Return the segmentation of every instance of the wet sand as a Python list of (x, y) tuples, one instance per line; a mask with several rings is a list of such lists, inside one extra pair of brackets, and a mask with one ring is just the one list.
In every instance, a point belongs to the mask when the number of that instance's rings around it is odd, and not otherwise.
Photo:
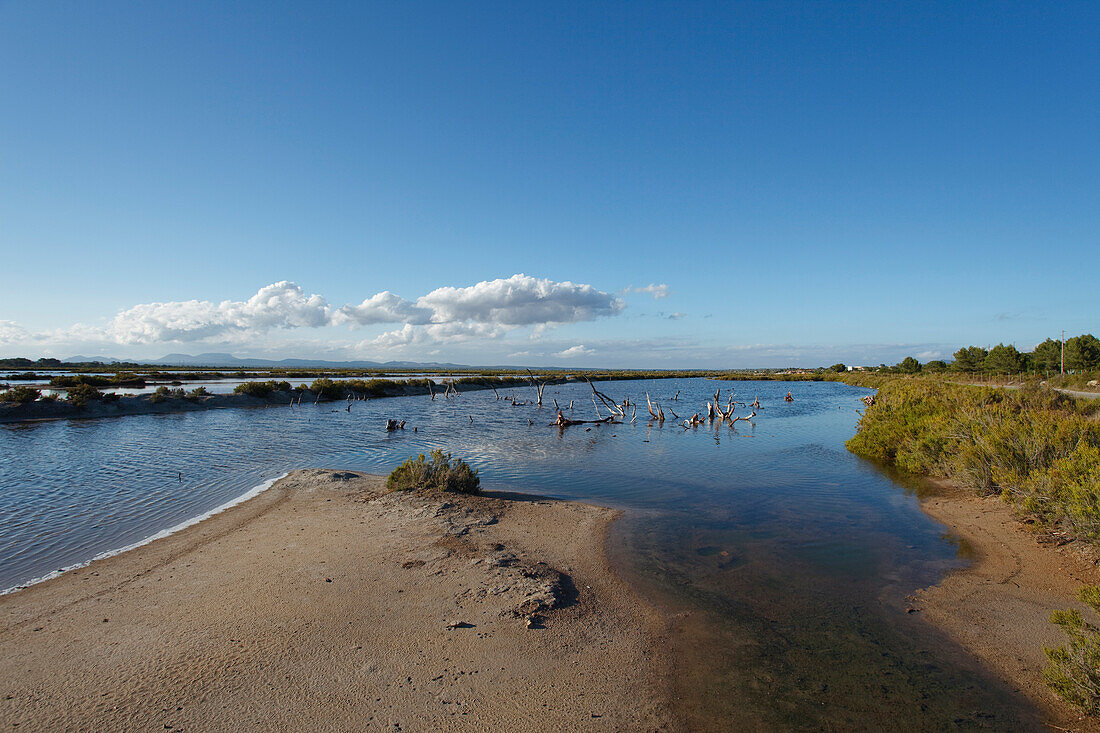
[(382, 493), (382, 478), (346, 472), (298, 471), (257, 497), (165, 539), (0, 598), (0, 726), (9, 730), (219, 730), (251, 728), (287, 730), (661, 730), (678, 728), (668, 709), (661, 651), (667, 631), (665, 618), (618, 578), (605, 557), (606, 532), (617, 512), (583, 504), (524, 496), (448, 497)]
[(1046, 661), (1043, 647), (1064, 644), (1064, 634), (1048, 620), (1053, 610), (1075, 607), (1095, 622), (1095, 614), (1075, 598), (1082, 584), (1100, 584), (1100, 573), (1089, 550), (1073, 542), (1058, 547), (1047, 533), (1041, 533), (1022, 523), (999, 497), (980, 498), (949, 486), (942, 486), (942, 494), (921, 500), (922, 509), (964, 540), (964, 550), (972, 554), (972, 564), (947, 576), (940, 584), (918, 591), (912, 598), (914, 611), (947, 633), (1017, 691), (1033, 701), (1048, 716), (1046, 722), (1058, 728), (1079, 731), (1100, 731), (1100, 722), (1085, 718), (1054, 695), (1041, 680)]

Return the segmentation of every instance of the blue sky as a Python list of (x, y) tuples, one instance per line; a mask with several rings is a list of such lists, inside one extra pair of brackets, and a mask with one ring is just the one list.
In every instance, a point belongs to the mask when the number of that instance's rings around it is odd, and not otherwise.
[(1099, 331), (1100, 297), (1100, 3), (478, 3), (0, 3), (0, 355), (156, 357), (169, 352), (227, 351), (240, 355), (637, 367), (736, 367), (895, 362), (909, 353), (932, 359), (964, 344), (1010, 342), (1027, 349), (1047, 336)]

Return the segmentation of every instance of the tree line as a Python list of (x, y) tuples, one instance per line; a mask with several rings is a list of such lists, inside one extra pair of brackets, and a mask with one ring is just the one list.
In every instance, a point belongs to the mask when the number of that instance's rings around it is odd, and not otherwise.
[[(912, 374), (920, 372), (945, 372), (1009, 374), (1033, 373), (1047, 375), (1057, 374), (1062, 370), (1063, 344), (1058, 340), (1048, 338), (1029, 352), (1021, 352), (1014, 346), (1001, 343), (989, 349), (979, 346), (968, 346), (961, 348), (953, 354), (953, 361), (933, 360), (923, 364), (910, 355), (893, 367), (881, 365), (880, 369)], [(1091, 372), (1100, 369), (1100, 339), (1091, 334), (1083, 334), (1064, 341), (1064, 368), (1067, 373)]]

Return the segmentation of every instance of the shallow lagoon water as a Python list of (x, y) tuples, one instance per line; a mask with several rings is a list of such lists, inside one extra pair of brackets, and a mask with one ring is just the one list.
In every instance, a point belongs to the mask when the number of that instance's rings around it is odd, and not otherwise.
[[(629, 508), (612, 541), (617, 563), (648, 596), (676, 612), (677, 692), (695, 728), (812, 729), (884, 727), (1017, 729), (1034, 725), (1034, 712), (981, 670), (960, 650), (906, 611), (905, 596), (961, 564), (956, 543), (919, 510), (914, 494), (844, 449), (844, 440), (853, 434), (864, 390), (836, 383), (722, 382), (688, 379), (602, 383), (601, 391), (643, 403), (635, 424), (551, 428), (554, 398), (580, 419), (595, 416), (589, 387), (583, 384), (547, 386), (544, 409), (495, 400), (492, 391), (466, 393), (453, 400), (415, 396), (364, 402), (272, 407), (0, 426), (0, 588), (7, 588), (140, 540), (219, 506), (270, 478), (296, 468), (327, 467), (386, 473), (407, 456), (441, 447), (479, 468), (485, 488), (526, 491)], [(661, 427), (644, 420), (645, 392), (686, 419), (718, 389), (764, 404), (752, 424), (683, 429), (671, 417)], [(407, 420), (407, 430), (386, 434), (383, 423), (390, 417)], [(533, 387), (500, 392), (533, 402)], [(782, 401), (789, 388), (795, 402)]]

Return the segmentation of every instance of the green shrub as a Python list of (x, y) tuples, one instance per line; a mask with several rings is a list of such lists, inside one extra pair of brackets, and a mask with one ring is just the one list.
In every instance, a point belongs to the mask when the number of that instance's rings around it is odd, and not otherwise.
[(360, 394), (372, 397), (384, 397), (391, 393), (399, 393), (402, 388), (401, 384), (392, 380), (375, 378), (370, 380), (354, 379), (347, 380), (340, 383), (343, 389), (354, 394)]
[(853, 453), (912, 472), (946, 477), (980, 494), (1000, 493), (1017, 507), (1051, 525), (1061, 525), (1087, 540), (1100, 541), (1100, 424), (1093, 417), (1096, 405), (1033, 386), (1014, 391), (971, 387), (917, 380), (896, 379), (881, 387), (872, 406), (862, 416), (857, 434), (846, 443)]
[(54, 387), (69, 388), (81, 385), (87, 385), (95, 387), (116, 386), (145, 387), (145, 379), (132, 373), (122, 372), (111, 376), (97, 375), (72, 375), (56, 376), (50, 379), (49, 385)]
[(456, 492), (466, 494), (478, 494), (480, 490), (480, 481), (477, 471), (460, 459), (452, 459), (451, 455), (436, 449), (431, 452), (430, 459), (421, 454), (415, 459), (410, 458), (394, 470), (387, 479), (387, 488), (391, 490), (420, 490)]
[[(1100, 628), (1084, 620), (1077, 608), (1052, 613), (1050, 621), (1059, 626), (1069, 639), (1069, 645), (1052, 648), (1044, 648), (1048, 661), (1043, 673), (1046, 684), (1065, 700), (1091, 716), (1100, 712)], [(1085, 585), (1079, 591), (1078, 598), (1096, 612), (1100, 613), (1100, 587)]]
[(343, 397), (344, 389), (340, 384), (328, 378), (318, 378), (313, 383), (310, 388), (312, 392), (330, 400), (335, 400)]
[(33, 388), (22, 386), (17, 386), (0, 393), (0, 402), (23, 404), (35, 401), (41, 396), (41, 392)]
[(283, 381), (267, 381), (263, 382), (255, 381), (249, 381), (236, 386), (234, 390), (235, 393), (259, 397), (266, 397), (276, 391), (291, 391), (292, 388), (289, 382)]
[(199, 386), (194, 389), (188, 394), (188, 398), (197, 398), (207, 396), (211, 394), (204, 386)]
[(93, 386), (81, 383), (70, 387), (67, 392), (67, 399), (73, 404), (78, 407), (84, 406), (88, 400), (101, 400), (104, 395), (100, 390)]

